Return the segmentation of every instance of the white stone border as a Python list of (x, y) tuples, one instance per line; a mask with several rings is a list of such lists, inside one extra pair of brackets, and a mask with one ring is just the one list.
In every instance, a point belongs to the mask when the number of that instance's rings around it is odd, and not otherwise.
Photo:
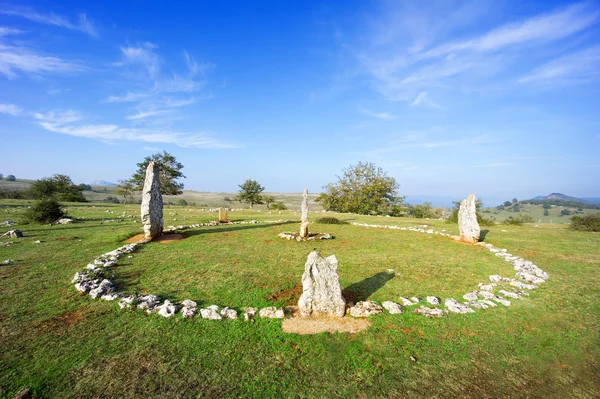
[[(506, 249), (500, 249), (488, 243), (482, 242), (474, 244), (488, 249), (498, 257), (512, 263), (519, 280), (495, 275), (489, 276), (490, 282), (479, 283), (477, 289), (462, 296), (467, 301), (462, 303), (452, 298), (444, 299), (445, 308), (421, 306), (413, 311), (427, 317), (441, 317), (448, 313), (474, 313), (476, 309), (486, 309), (501, 304), (509, 307), (511, 303), (509, 299), (521, 299), (529, 295), (528, 290), (532, 290), (549, 278), (548, 274), (529, 261), (508, 253)], [(166, 317), (171, 317), (181, 309), (182, 318), (194, 317), (197, 313), (197, 303), (187, 299), (178, 305), (166, 300), (161, 304), (158, 296), (152, 294), (144, 295), (126, 295), (115, 291), (114, 284), (109, 280), (104, 278), (107, 270), (116, 266), (119, 258), (124, 255), (133, 253), (137, 247), (147, 241), (141, 240), (135, 243), (125, 245), (101, 255), (88, 265), (84, 271), (76, 273), (72, 281), (78, 291), (89, 294), (93, 299), (100, 298), (110, 301), (118, 299), (120, 309), (135, 308)], [(423, 303), (422, 299), (415, 297), (410, 298), (399, 297), (401, 304), (385, 300), (382, 307), (371, 301), (360, 302), (348, 310), (348, 314), (357, 317), (365, 317), (382, 312), (384, 307), (391, 314), (402, 313), (401, 306), (407, 307)], [(165, 234), (192, 228), (233, 224), (288, 223), (298, 223), (290, 220), (262, 221), (251, 220), (236, 222), (214, 222), (167, 227)], [(238, 319), (237, 311), (228, 307), (221, 308), (215, 304), (200, 310), (200, 317), (213, 320)], [(351, 225), (363, 227), (389, 229), (439, 235), (455, 239), (460, 237), (443, 232), (419, 227), (404, 227), (385, 225), (375, 225), (355, 222)], [(284, 318), (284, 311), (275, 307), (262, 308), (244, 307), (244, 320), (253, 319), (257, 313), (263, 318)], [(426, 296), (425, 302), (431, 305), (440, 305), (439, 296)], [(500, 288), (495, 295), (495, 287)]]

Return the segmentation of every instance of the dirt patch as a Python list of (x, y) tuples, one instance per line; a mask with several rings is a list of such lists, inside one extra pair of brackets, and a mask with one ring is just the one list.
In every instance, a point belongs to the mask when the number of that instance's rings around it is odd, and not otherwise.
[[(167, 234), (153, 240), (153, 242), (159, 242), (164, 244), (176, 241), (178, 241), (188, 238), (182, 234), (175, 233), (171, 234)], [(132, 237), (128, 238), (125, 242), (130, 243), (135, 243), (146, 238), (143, 232)]]
[(269, 301), (277, 301), (282, 300), (289, 304), (296, 304), (298, 301), (303, 291), (302, 283), (300, 282), (293, 287), (288, 289), (283, 289), (272, 293), (266, 296), (265, 295), (265, 299)]
[(55, 333), (60, 336), (70, 327), (77, 324), (83, 320), (84, 316), (84, 311), (80, 309), (77, 310), (63, 313), (59, 315), (55, 316), (50, 319), (39, 324), (37, 328), (41, 330), (49, 330)]
[(282, 324), (282, 329), (284, 333), (291, 333), (303, 335), (310, 334), (316, 334), (326, 332), (332, 333), (339, 332), (354, 334), (360, 331), (365, 330), (370, 327), (371, 323), (365, 318), (339, 317), (322, 317), (316, 318), (294, 317), (295, 318), (285, 319)]

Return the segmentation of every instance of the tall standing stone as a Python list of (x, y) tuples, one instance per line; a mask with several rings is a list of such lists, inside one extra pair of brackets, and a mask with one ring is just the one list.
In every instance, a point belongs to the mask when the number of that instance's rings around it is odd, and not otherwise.
[(303, 200), (301, 206), (301, 218), (300, 237), (305, 238), (309, 237), (308, 226), (308, 210), (309, 212), (308, 205), (308, 191), (306, 188), (303, 193)]
[(476, 210), (476, 198), (471, 192), (467, 198), (460, 203), (458, 214), (458, 220), (460, 235), (460, 239), (466, 242), (475, 243), (473, 242), (478, 242), (480, 235), (480, 228), (477, 221)]
[(154, 239), (162, 235), (163, 229), (163, 203), (162, 196), (160, 192), (160, 166), (154, 162), (150, 162), (147, 168), (142, 194), (141, 216), (144, 232), (147, 239)]
[(337, 272), (338, 262), (334, 254), (326, 258), (322, 258), (319, 253), (315, 251), (310, 253), (307, 260), (302, 278), (303, 292), (298, 303), (299, 309), (302, 316), (317, 316), (321, 315), (336, 316), (340, 317), (344, 316), (346, 308), (346, 302), (342, 295), (342, 291), (340, 286), (338, 273)]
[(225, 209), (226, 208), (220, 207), (218, 211), (219, 217), (219, 222), (226, 222), (228, 221), (227, 217), (227, 213)]

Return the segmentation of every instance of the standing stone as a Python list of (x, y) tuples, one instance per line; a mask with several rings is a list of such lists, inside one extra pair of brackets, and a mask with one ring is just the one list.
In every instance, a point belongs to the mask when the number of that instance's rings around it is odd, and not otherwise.
[(142, 193), (141, 216), (145, 235), (147, 239), (154, 239), (161, 236), (163, 231), (163, 203), (162, 196), (160, 192), (160, 177), (159, 175), (160, 169), (159, 165), (154, 162), (150, 162), (147, 168), (145, 180)]
[(220, 207), (218, 211), (219, 213), (219, 222), (226, 222), (228, 221), (227, 216), (227, 212), (224, 207)]
[(461, 240), (471, 243), (478, 242), (480, 235), (480, 228), (477, 221), (476, 210), (476, 198), (471, 192), (467, 198), (460, 203), (458, 215), (458, 221)]
[(338, 261), (334, 254), (326, 258), (322, 258), (319, 253), (315, 251), (310, 253), (305, 266), (305, 270), (302, 277), (303, 291), (298, 303), (299, 309), (302, 316), (312, 316), (325, 315), (342, 317), (345, 313), (346, 302), (342, 295), (338, 273), (337, 274)]
[(301, 206), (301, 218), (300, 237), (305, 238), (309, 237), (308, 227), (309, 223), (308, 222), (308, 191), (306, 188), (303, 193), (303, 200)]

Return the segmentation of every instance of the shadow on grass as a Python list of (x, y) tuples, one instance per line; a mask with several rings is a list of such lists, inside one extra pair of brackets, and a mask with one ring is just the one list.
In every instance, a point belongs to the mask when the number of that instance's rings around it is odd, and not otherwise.
[(250, 229), (265, 228), (273, 226), (278, 226), (282, 225), (293, 224), (293, 223), (264, 223), (259, 224), (239, 225), (224, 227), (219, 226), (211, 227), (206, 229), (198, 230), (182, 230), (181, 232), (184, 236), (189, 237), (199, 235), (214, 233), (230, 232), (243, 230)]
[(367, 278), (359, 282), (353, 284), (343, 289), (342, 294), (348, 303), (355, 303), (367, 300), (370, 296), (381, 288), (390, 280), (395, 277), (395, 273), (380, 272), (372, 276)]
[(485, 241), (485, 239), (486, 237), (489, 232), (489, 230), (485, 229), (487, 230), (481, 230), (479, 240), (479, 242)]

